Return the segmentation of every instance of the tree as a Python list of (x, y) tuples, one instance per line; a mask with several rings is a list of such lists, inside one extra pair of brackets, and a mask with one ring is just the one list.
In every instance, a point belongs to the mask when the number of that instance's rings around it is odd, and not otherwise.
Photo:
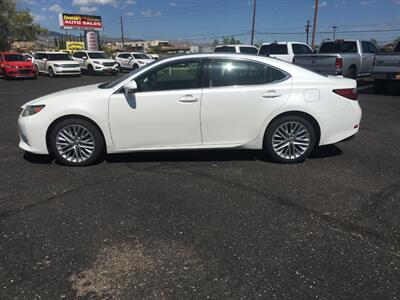
[(225, 37), (223, 38), (223, 42), (221, 42), (225, 45), (234, 44), (241, 44), (240, 40), (236, 40), (233, 36), (231, 37)]
[(45, 31), (39, 24), (35, 23), (33, 17), (28, 10), (17, 10), (15, 0), (0, 0), (0, 51), (8, 51), (14, 41), (33, 41), (36, 37), (36, 35)]

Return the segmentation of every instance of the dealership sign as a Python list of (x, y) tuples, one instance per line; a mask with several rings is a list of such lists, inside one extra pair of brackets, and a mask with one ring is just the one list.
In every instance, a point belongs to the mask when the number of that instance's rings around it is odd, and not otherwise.
[(63, 13), (59, 14), (59, 21), (61, 29), (70, 30), (102, 30), (103, 27), (101, 17), (99, 16), (94, 16), (75, 14), (68, 14)]

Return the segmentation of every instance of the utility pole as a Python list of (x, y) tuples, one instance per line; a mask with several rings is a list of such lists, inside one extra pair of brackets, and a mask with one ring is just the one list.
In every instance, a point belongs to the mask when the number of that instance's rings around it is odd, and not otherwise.
[(312, 49), (314, 49), (315, 45), (315, 38), (317, 26), (318, 9), (318, 0), (315, 0), (315, 4), (314, 7), (315, 5), (314, 18), (313, 24), (312, 41)]
[(257, 3), (256, 5), (257, 0), (253, 0), (253, 16), (252, 23), (251, 40), (251, 45), (254, 45), (254, 41), (255, 27), (256, 13), (256, 9)]
[(337, 26), (333, 26), (332, 29), (333, 27), (333, 40), (335, 40), (336, 36), (336, 34)]
[(306, 44), (309, 45), (309, 33), (311, 25), (310, 24), (310, 20), (307, 20), (307, 25), (305, 26), (306, 30)]
[(121, 16), (120, 19), (121, 31), (122, 47), (122, 51), (125, 51), (124, 38), (124, 33), (123, 20), (123, 16)]

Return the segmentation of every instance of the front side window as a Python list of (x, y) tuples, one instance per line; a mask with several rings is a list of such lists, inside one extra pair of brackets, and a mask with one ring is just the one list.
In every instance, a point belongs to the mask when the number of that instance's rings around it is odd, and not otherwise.
[(294, 54), (298, 55), (309, 54), (313, 54), (312, 50), (306, 45), (302, 44), (292, 44), (293, 52)]
[(258, 49), (254, 47), (240, 47), (240, 52), (246, 54), (256, 54), (258, 53)]
[(222, 47), (217, 47), (214, 52), (217, 53), (235, 53), (236, 51), (235, 47), (229, 46), (220, 46)]
[(133, 54), (132, 54), (135, 59), (151, 59), (145, 54), (140, 54), (142, 53), (136, 54), (137, 53)]
[(201, 87), (201, 60), (187, 60), (189, 61), (176, 62), (166, 65), (144, 74), (140, 78), (136, 80), (139, 92), (144, 92), (159, 91), (170, 90), (193, 89)]
[(85, 56), (86, 56), (84, 52), (75, 52), (73, 55), (73, 57), (77, 58), (81, 58), (80, 59), (84, 57)]
[(212, 60), (209, 66), (209, 71), (210, 87), (234, 86), (266, 84), (283, 80), (286, 76), (286, 74), (272, 67), (267, 66), (263, 64), (249, 61), (221, 60)]

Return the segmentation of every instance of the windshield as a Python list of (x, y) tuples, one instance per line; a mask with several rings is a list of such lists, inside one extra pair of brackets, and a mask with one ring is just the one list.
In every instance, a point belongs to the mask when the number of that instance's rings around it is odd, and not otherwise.
[(23, 55), (17, 54), (6, 54), (4, 55), (5, 61), (26, 61), (26, 59)]
[(223, 46), (221, 47), (216, 47), (214, 52), (217, 53), (235, 53), (236, 51), (235, 47)]
[(107, 59), (107, 58), (104, 52), (88, 52), (89, 58), (94, 59)]
[(132, 54), (135, 59), (151, 59), (145, 54), (139, 53), (141, 54)]
[(254, 47), (240, 47), (240, 52), (246, 54), (258, 54), (258, 49)]
[(283, 55), (288, 54), (287, 44), (279, 44), (273, 43), (275, 44), (270, 44), (264, 45), (260, 48), (259, 55), (267, 55), (265, 56), (272, 55)]
[(58, 54), (47, 54), (48, 60), (53, 61), (64, 61), (64, 60), (66, 61), (71, 60), (68, 54), (60, 53)]

